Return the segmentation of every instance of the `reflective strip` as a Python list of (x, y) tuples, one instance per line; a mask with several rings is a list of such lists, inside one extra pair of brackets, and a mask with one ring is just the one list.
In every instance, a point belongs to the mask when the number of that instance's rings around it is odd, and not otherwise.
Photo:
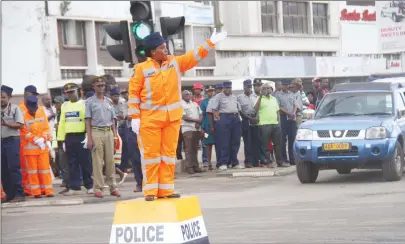
[(194, 51), (194, 58), (198, 63), (201, 59), (201, 57), (199, 55), (199, 47), (197, 47)]
[(24, 149), (30, 150), (33, 149), (39, 149), (39, 146), (33, 144), (29, 142), (27, 146), (24, 146)]
[(152, 103), (152, 92), (151, 88), (150, 79), (151, 75), (152, 75), (158, 72), (157, 71), (155, 68), (152, 68), (144, 70), (145, 84), (147, 92), (146, 99), (146, 103), (151, 105)]
[(207, 42), (204, 42), (202, 46), (204, 47), (202, 48), (204, 48), (209, 52), (213, 50), (214, 49), (210, 47)]
[(79, 118), (67, 118), (66, 117), (65, 122), (80, 122), (83, 120)]
[(37, 174), (38, 172), (38, 170), (28, 170), (28, 174)]
[(138, 109), (132, 108), (133, 109), (129, 109), (128, 112), (129, 115), (140, 114), (140, 111)]
[(140, 99), (138, 98), (129, 98), (128, 102), (126, 103), (131, 104), (139, 104), (140, 103)]
[(35, 189), (39, 189), (40, 187), (40, 185), (26, 185), (26, 188)]
[(156, 183), (154, 184), (146, 184), (142, 187), (144, 191), (145, 190), (148, 190), (157, 189), (159, 185), (160, 184)]
[(141, 109), (150, 110), (170, 111), (175, 109), (179, 107), (181, 107), (181, 102), (177, 102), (169, 105), (157, 105), (145, 104), (141, 104)]
[(144, 164), (156, 164), (161, 162), (161, 157), (154, 158), (150, 159), (144, 159), (142, 156), (141, 162)]
[(48, 170), (39, 170), (39, 173), (42, 174), (46, 174), (50, 173), (50, 172), (49, 168)]
[(142, 140), (142, 136), (141, 138), (140, 133), (138, 133), (137, 136), (137, 138), (139, 146), (141, 157), (141, 168), (143, 177), (142, 188), (143, 194), (145, 189), (144, 186), (145, 184), (146, 186), (146, 166), (143, 162), (142, 164), (144, 157), (144, 148)]
[(174, 184), (158, 184), (158, 188), (160, 189), (167, 190), (174, 190)]
[(43, 189), (52, 189), (53, 186), (51, 185), (41, 185), (39, 186)]
[(175, 164), (176, 162), (176, 158), (165, 156), (160, 157), (162, 158), (162, 160), (166, 162)]
[(43, 122), (45, 120), (42, 118), (35, 118), (35, 121), (38, 121)]

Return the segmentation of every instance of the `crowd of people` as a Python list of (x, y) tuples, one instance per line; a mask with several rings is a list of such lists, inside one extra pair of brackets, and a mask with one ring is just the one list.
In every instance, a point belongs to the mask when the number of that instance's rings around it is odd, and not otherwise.
[[(135, 192), (142, 192), (142, 183), (141, 154), (138, 146), (137, 135), (131, 128), (131, 120), (128, 116), (128, 91), (110, 84), (106, 85), (107, 80), (103, 77), (92, 77), (93, 90), (84, 94), (77, 84), (69, 83), (63, 87), (64, 95), (55, 97), (53, 105), (50, 95), (46, 94), (39, 98), (36, 87), (31, 85), (25, 88), (24, 100), (20, 105), (10, 104), (13, 88), (6, 86), (1, 86), (2, 126), (2, 191), (3, 201), (23, 201), (25, 196), (32, 196), (36, 198), (53, 197), (52, 176), (61, 177), (63, 190), (59, 193), (67, 196), (82, 194), (82, 185), (86, 189), (86, 193), (103, 198), (103, 190), (109, 187), (111, 195), (119, 197), (118, 186), (122, 184), (129, 173), (133, 171), (136, 181)], [(183, 90), (181, 105), (183, 110), (180, 134), (177, 144), (177, 159), (183, 159), (182, 152), (184, 148), (186, 168), (189, 174), (199, 173), (216, 168), (221, 171), (230, 168), (273, 167), (287, 167), (295, 164), (292, 146), (297, 129), (306, 117), (307, 111), (313, 111), (328, 89), (329, 83), (327, 79), (314, 78), (312, 90), (305, 93), (300, 78), (290, 81), (276, 82), (274, 87), (268, 83), (263, 84), (260, 80), (244, 80), (244, 93), (238, 96), (232, 95), (232, 82), (226, 82), (204, 87), (198, 83), (193, 85), (193, 91)], [(240, 165), (237, 156), (239, 151), (241, 136), (244, 142), (244, 166)], [(119, 143), (121, 155), (118, 165), (114, 160), (114, 154)], [(197, 157), (200, 146), (202, 151), (202, 169)], [(217, 161), (214, 168), (212, 162), (212, 151), (214, 147)], [(115, 173), (121, 177), (116, 183)], [(42, 106), (38, 105), (41, 98)]]
[[(244, 93), (238, 96), (232, 95), (232, 82), (226, 82), (205, 87), (205, 99), (201, 94), (204, 87), (198, 83), (193, 86), (193, 91), (183, 91), (182, 98), (183, 116), (177, 156), (181, 160), (181, 147), (184, 143), (185, 157), (188, 173), (192, 174), (214, 169), (212, 162), (212, 148), (215, 147), (216, 159), (216, 168), (221, 171), (231, 168), (238, 169), (244, 168), (239, 162), (237, 156), (240, 146), (241, 136), (244, 143), (244, 166), (248, 168), (257, 167), (288, 167), (295, 164), (293, 149), (293, 144), (298, 128), (303, 121), (310, 118), (318, 103), (328, 91), (329, 83), (328, 79), (313, 78), (313, 90), (304, 93), (303, 89), (302, 80), (298, 78), (288, 81), (276, 82), (274, 87), (268, 83), (263, 84), (261, 80), (257, 79), (253, 81), (249, 80), (244, 80)], [(200, 141), (201, 139), (203, 170), (199, 167), (197, 156)]]
[[(1, 128), (2, 172), (1, 176), (2, 188), (2, 202), (17, 202), (24, 201), (26, 196), (33, 196), (34, 198), (53, 197), (54, 193), (52, 182), (54, 177), (61, 177), (63, 190), (59, 193), (67, 196), (82, 194), (94, 194), (95, 197), (102, 198), (104, 189), (109, 188), (110, 195), (120, 197), (118, 186), (122, 184), (130, 171), (134, 172), (137, 185), (135, 191), (142, 192), (142, 175), (140, 153), (137, 146), (128, 151), (128, 145), (137, 145), (136, 135), (131, 131), (127, 110), (128, 91), (119, 89), (116, 85), (107, 84), (109, 76), (93, 76), (91, 80), (92, 90), (86, 93), (77, 84), (69, 83), (63, 87), (64, 96), (58, 96), (54, 98), (54, 106), (49, 95), (45, 94), (40, 97), (35, 86), (30, 85), (24, 88), (24, 100), (18, 105), (9, 103), (14, 89), (5, 85), (1, 85)], [(119, 145), (121, 154), (120, 161), (116, 164), (114, 157)], [(120, 182), (116, 182), (115, 173), (120, 174)], [(81, 191), (83, 185), (87, 192)], [(42, 100), (42, 106), (38, 103)], [(132, 162), (131, 168), (128, 162)]]

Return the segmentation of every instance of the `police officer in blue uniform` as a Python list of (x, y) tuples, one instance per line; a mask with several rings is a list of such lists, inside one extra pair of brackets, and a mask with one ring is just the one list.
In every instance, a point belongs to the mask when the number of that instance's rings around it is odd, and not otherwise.
[(239, 116), (240, 106), (235, 95), (232, 94), (232, 82), (228, 81), (223, 83), (224, 88), (222, 93), (215, 96), (212, 103), (212, 108), (214, 117), (217, 121), (215, 129), (215, 139), (220, 140), (221, 152), (220, 160), (217, 160), (217, 168), (222, 171), (228, 169), (228, 163), (230, 163), (233, 168), (240, 169), (245, 167), (239, 164), (237, 157), (240, 145), (241, 133), (241, 121)]

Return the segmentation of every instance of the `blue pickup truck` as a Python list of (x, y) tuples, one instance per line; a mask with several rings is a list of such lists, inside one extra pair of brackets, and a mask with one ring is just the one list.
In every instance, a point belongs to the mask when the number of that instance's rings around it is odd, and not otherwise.
[(320, 103), (312, 119), (302, 124), (298, 130), (294, 146), (297, 168), (297, 175), (301, 183), (314, 183), (317, 179), (320, 170), (329, 169), (335, 169), (340, 174), (349, 174), (353, 168), (368, 169), (382, 169), (383, 180), (390, 181), (399, 181), (402, 177), (404, 169), (405, 114), (405, 77), (397, 78), (378, 79), (368, 82), (339, 84), (335, 86), (333, 91), (325, 96)]

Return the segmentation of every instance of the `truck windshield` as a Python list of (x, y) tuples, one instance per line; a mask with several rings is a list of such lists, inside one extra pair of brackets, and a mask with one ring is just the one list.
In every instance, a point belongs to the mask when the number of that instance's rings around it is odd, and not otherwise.
[(351, 92), (346, 94), (342, 93), (330, 93), (326, 95), (320, 105), (316, 112), (314, 117), (317, 118), (333, 116), (346, 116), (377, 115), (393, 115), (392, 97), (392, 93), (378, 93), (374, 92), (360, 93), (355, 93)]

